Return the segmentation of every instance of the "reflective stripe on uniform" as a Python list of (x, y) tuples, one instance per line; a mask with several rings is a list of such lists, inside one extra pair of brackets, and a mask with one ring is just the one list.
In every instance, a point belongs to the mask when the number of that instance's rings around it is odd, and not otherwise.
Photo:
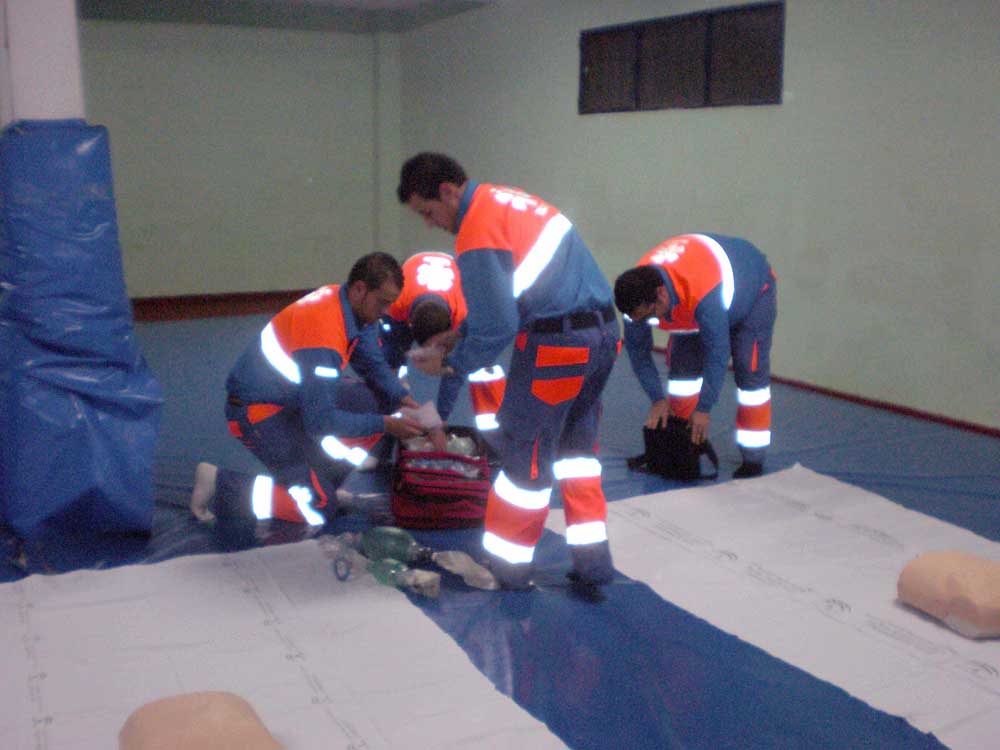
[(513, 277), (513, 289), (515, 299), (531, 287), (550, 262), (562, 240), (572, 227), (572, 223), (562, 214), (557, 214), (548, 221), (532, 247), (514, 272)]
[(482, 546), (488, 552), (512, 564), (523, 564), (533, 562), (534, 547), (516, 544), (503, 539), (495, 534), (489, 531), (484, 532)]
[(752, 430), (738, 429), (736, 432), (736, 441), (738, 445), (747, 448), (761, 448), (770, 446), (771, 436), (771, 430)]
[(487, 414), (479, 414), (475, 416), (475, 423), (477, 428), (481, 431), (490, 431), (499, 429), (499, 425), (496, 414), (491, 413)]
[(551, 487), (538, 490), (529, 490), (520, 488), (513, 484), (502, 469), (494, 482), (493, 488), (497, 496), (510, 505), (527, 510), (539, 510), (549, 507), (551, 493)]
[(259, 520), (267, 520), (273, 517), (273, 509), (272, 496), (274, 483), (271, 477), (264, 475), (258, 475), (255, 479), (252, 486), (251, 501), (251, 508), (254, 516)]
[(740, 405), (745, 406), (759, 406), (771, 400), (770, 386), (759, 389), (747, 390), (737, 389), (737, 400)]
[(467, 379), (469, 383), (483, 383), (492, 382), (503, 379), (505, 375), (503, 368), (498, 365), (490, 367), (481, 368), (468, 374)]
[(667, 385), (668, 395), (678, 397), (686, 397), (695, 396), (700, 393), (703, 383), (703, 378), (695, 379), (669, 379)]
[(333, 435), (327, 435), (320, 442), (320, 446), (329, 456), (335, 460), (345, 460), (358, 467), (364, 461), (368, 454), (365, 450), (359, 447), (350, 448)]
[(301, 383), (301, 374), (298, 366), (294, 361), (285, 351), (278, 340), (277, 336), (271, 323), (268, 323), (261, 332), (261, 349), (266, 360), (283, 376), (291, 382), (297, 384)]
[(720, 269), (722, 280), (722, 287), (723, 305), (724, 309), (729, 310), (732, 303), (735, 289), (734, 276), (731, 263), (727, 255), (721, 245), (714, 239), (706, 235), (699, 234), (690, 235), (697, 238), (707, 246), (715, 257), (718, 263)]
[(288, 493), (295, 502), (300, 513), (309, 525), (314, 526), (324, 525), (324, 519), (322, 515), (313, 509), (311, 504), (313, 497), (312, 492), (306, 487), (299, 485), (289, 487)]
[(578, 478), (589, 478), (601, 476), (602, 468), (598, 459), (591, 457), (575, 457), (577, 458), (561, 459), (553, 463), (553, 475), (558, 480)]
[(571, 525), (566, 528), (566, 540), (569, 545), (585, 545), (594, 544), (607, 541), (607, 536), (606, 523), (603, 521), (593, 521), (589, 522)]

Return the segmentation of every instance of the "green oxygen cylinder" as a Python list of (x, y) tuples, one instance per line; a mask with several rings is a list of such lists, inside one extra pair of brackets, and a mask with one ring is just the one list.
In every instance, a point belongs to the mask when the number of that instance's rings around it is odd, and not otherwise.
[(409, 564), (427, 564), (431, 562), (431, 550), (421, 545), (406, 531), (397, 527), (377, 526), (364, 531), (361, 538), (361, 552), (371, 561), (387, 559), (398, 561)]

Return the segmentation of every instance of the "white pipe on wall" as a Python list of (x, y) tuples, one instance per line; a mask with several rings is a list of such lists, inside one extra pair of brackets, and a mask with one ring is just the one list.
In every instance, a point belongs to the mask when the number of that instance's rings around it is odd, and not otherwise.
[(0, 62), (0, 111), (4, 124), (15, 119), (50, 119), (83, 118), (85, 114), (75, 0), (2, 0), (4, 47)]

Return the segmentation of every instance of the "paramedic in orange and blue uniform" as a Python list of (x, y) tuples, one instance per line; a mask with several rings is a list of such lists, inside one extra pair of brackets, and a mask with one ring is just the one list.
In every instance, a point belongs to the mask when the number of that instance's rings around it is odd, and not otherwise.
[(412, 363), (429, 374), (444, 372), (467, 373), (490, 364), (513, 342), (505, 396), (499, 414), (502, 465), (489, 492), (483, 543), (491, 569), (505, 588), (530, 588), (534, 555), (548, 513), (553, 480), (559, 481), (566, 518), (566, 539), (573, 559), (572, 582), (588, 585), (608, 583), (613, 576), (597, 442), (600, 401), (619, 349), (619, 331), (610, 286), (571, 222), (553, 206), (516, 188), (472, 182), (455, 160), (442, 154), (421, 153), (404, 163), (396, 197), (425, 219), (425, 223), (456, 235), (456, 255), (469, 314), (459, 331), (442, 334)]
[[(448, 330), (457, 329), (466, 318), (467, 310), (465, 299), (462, 295), (460, 273), (454, 258), (447, 253), (430, 251), (414, 254), (402, 264), (404, 281), (402, 293), (390, 307), (382, 323), (383, 352), (390, 367), (399, 369), (400, 378), (406, 378), (406, 354), (414, 341), (421, 347), (433, 336)], [(467, 377), (476, 426), (482, 432), (492, 432), (498, 429), (497, 413), (502, 401), (506, 382), (503, 369), (499, 364), (469, 372)], [(465, 378), (453, 374), (442, 376), (437, 397), (437, 409), (442, 419), (447, 422)]]
[[(770, 351), (776, 316), (776, 278), (764, 254), (747, 240), (713, 234), (685, 234), (668, 239), (642, 256), (637, 266), (618, 277), (615, 284), (616, 307), (625, 315), (624, 342), (633, 370), (652, 403), (645, 425), (652, 428), (665, 421), (670, 414), (690, 421), (693, 442), (701, 443), (708, 435), (709, 415), (719, 396), (731, 355), (737, 389), (736, 439), (743, 461), (734, 474), (735, 479), (761, 475), (771, 434)], [(669, 368), (666, 395), (651, 356), (653, 346), (652, 325), (671, 332), (667, 356)]]
[[(403, 439), (423, 433), (419, 423), (407, 417), (388, 415), (399, 406), (418, 407), (386, 363), (378, 343), (376, 323), (399, 294), (403, 279), (398, 261), (384, 253), (373, 253), (356, 261), (345, 285), (324, 285), (280, 311), (242, 353), (228, 377), (226, 413), (230, 430), (264, 465), (269, 473), (255, 476), (218, 468), (208, 463), (199, 464), (190, 509), (201, 520), (210, 520), (216, 515), (266, 519), (273, 518), (321, 526), (336, 504), (336, 489), (386, 432)], [(348, 364), (363, 378), (364, 383), (344, 376)]]

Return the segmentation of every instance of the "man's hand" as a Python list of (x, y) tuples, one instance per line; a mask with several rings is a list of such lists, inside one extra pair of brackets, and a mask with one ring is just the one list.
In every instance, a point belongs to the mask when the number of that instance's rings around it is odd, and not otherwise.
[(652, 403), (649, 410), (645, 424), (646, 427), (653, 429), (660, 427), (666, 427), (667, 421), (670, 414), (669, 399), (661, 399)]
[(425, 434), (425, 429), (420, 423), (415, 420), (405, 416), (395, 416), (387, 415), (383, 417), (385, 431), (397, 438), (402, 439), (407, 439), (419, 436)]
[(415, 410), (420, 408), (420, 405), (412, 396), (408, 395), (403, 397), (399, 403), (398, 407), (403, 407), (410, 408)]
[(440, 452), (445, 452), (447, 447), (447, 436), (443, 426), (441, 426), (428, 432), (428, 438), (430, 439), (435, 451)]
[(699, 411), (695, 411), (692, 415), (690, 420), (691, 424), (691, 439), (694, 444), (701, 444), (707, 438), (710, 419), (709, 413)]

